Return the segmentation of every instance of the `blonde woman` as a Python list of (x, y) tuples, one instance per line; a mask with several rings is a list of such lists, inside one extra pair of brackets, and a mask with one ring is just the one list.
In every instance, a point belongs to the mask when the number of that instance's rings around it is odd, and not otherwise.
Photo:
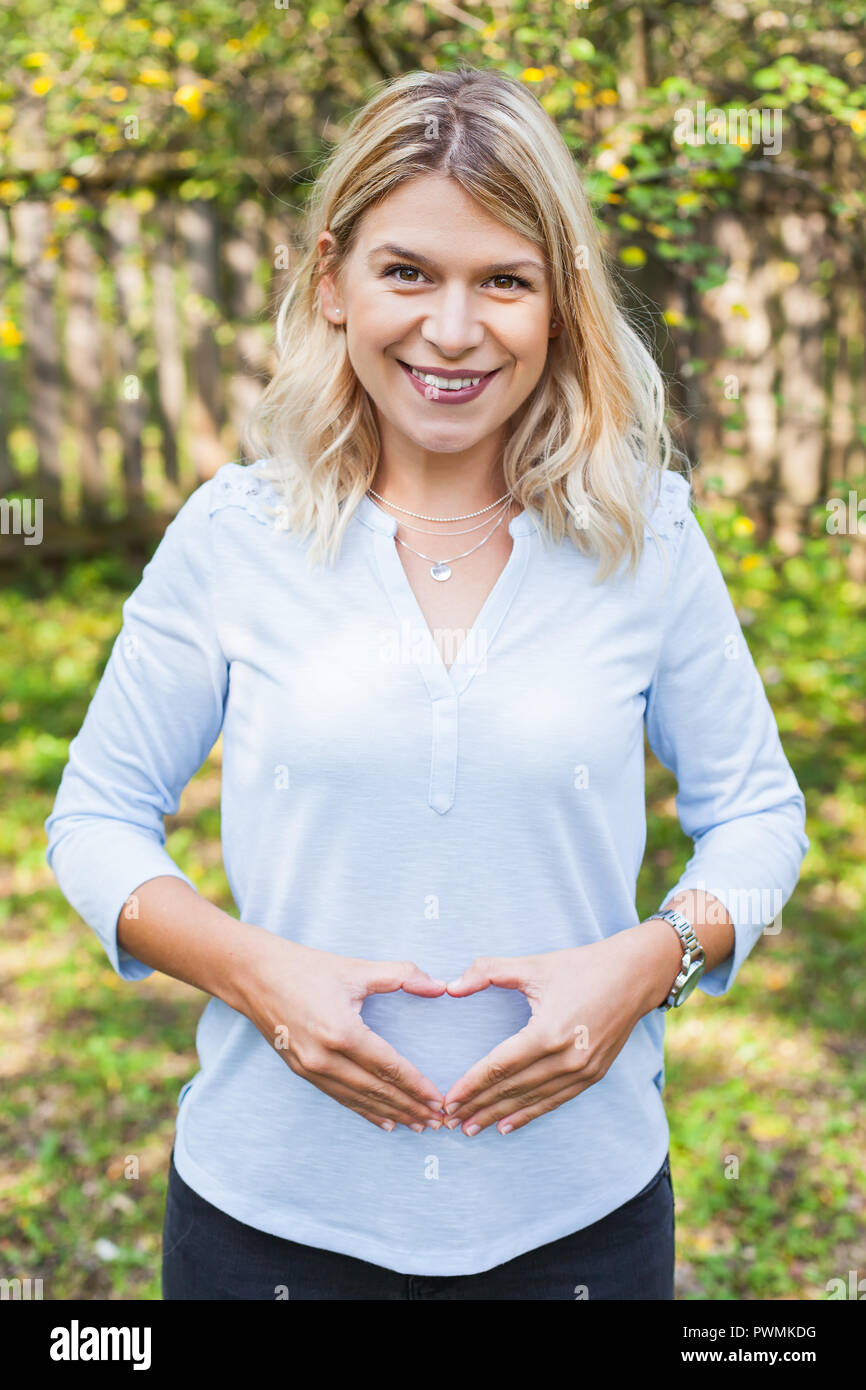
[[(249, 433), (251, 465), (227, 463), (183, 505), (123, 608), (123, 626), (70, 756), (47, 828), (49, 860), (66, 897), (97, 932), (116, 971), (131, 982), (159, 970), (211, 994), (196, 1034), (200, 1068), (181, 1090), (164, 1229), (163, 1292), (166, 1299), (672, 1299), (675, 1215), (662, 1094), (664, 1016), (696, 987), (720, 995), (793, 890), (807, 846), (803, 800), (717, 563), (690, 507), (690, 483), (672, 470), (661, 374), (620, 308), (575, 163), (549, 116), (520, 84), (489, 71), (413, 72), (379, 90), (355, 117), (313, 190), (304, 245), (278, 317), (278, 367)], [(164, 849), (164, 820), (221, 732), (223, 860), (241, 920), (206, 902)], [(654, 916), (639, 922), (634, 891), (645, 845), (644, 735), (678, 781), (678, 814), (695, 852)]]

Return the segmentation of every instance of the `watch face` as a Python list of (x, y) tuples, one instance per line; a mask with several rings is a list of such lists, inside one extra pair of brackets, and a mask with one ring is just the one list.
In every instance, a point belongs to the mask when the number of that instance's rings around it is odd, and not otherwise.
[(673, 1007), (678, 1007), (686, 1000), (697, 985), (704, 971), (704, 961), (699, 962), (694, 962), (690, 968), (686, 979), (680, 990), (677, 998)]

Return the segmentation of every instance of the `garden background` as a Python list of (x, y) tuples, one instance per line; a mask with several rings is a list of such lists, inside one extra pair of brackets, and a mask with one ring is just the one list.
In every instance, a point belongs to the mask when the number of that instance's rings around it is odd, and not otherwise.
[[(159, 974), (134, 986), (120, 981), (46, 868), (44, 827), (65, 762), (119, 628), (121, 605), (183, 497), (238, 451), (238, 427), (273, 368), (272, 313), (293, 261), (298, 216), (319, 164), (376, 85), (414, 68), (492, 67), (525, 81), (557, 123), (582, 170), (627, 302), (670, 380), (672, 426), (696, 466), (697, 514), (717, 554), (806, 800), (811, 844), (795, 894), (722, 1000), (698, 994), (669, 1021), (667, 1094), (677, 1206), (678, 1298), (827, 1299), (866, 1274), (866, 1070), (864, 1066), (866, 607), (866, 14), (862, 3), (669, 2), (336, 3), (72, 3), (19, 0), (0, 8), (0, 549), (0, 767), (5, 805), (0, 833), (0, 1276), (43, 1278), (44, 1298), (158, 1298), (161, 1220), (178, 1089), (197, 1069), (193, 1038), (204, 996)], [(167, 849), (205, 895), (235, 913), (219, 857), (219, 742), (167, 824)], [(648, 846), (637, 898), (641, 917), (653, 910), (692, 850), (677, 823), (672, 776), (647, 753)], [(26, 543), (27, 498), (44, 502), (41, 543)], [(736, 112), (761, 113), (782, 141), (758, 140)], [(677, 134), (685, 110), (705, 135), (690, 145)]]

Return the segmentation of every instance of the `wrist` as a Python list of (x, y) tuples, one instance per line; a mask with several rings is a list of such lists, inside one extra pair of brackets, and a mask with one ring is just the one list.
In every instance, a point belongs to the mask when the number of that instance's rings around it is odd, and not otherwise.
[(676, 933), (667, 921), (657, 918), (649, 918), (630, 929), (639, 952), (640, 964), (640, 996), (642, 1015), (664, 1004), (672, 988), (681, 967), (683, 956), (683, 947)]
[(232, 1008), (249, 1017), (266, 983), (271, 983), (285, 961), (287, 952), (294, 944), (253, 923), (232, 919), (232, 928), (216, 955), (213, 993)]

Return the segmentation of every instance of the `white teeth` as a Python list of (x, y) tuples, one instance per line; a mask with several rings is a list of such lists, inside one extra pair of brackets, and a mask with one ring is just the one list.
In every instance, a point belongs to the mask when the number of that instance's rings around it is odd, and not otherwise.
[(482, 378), (447, 379), (428, 374), (424, 374), (415, 369), (410, 367), (411, 374), (424, 383), (446, 391), (454, 391), (479, 384)]

